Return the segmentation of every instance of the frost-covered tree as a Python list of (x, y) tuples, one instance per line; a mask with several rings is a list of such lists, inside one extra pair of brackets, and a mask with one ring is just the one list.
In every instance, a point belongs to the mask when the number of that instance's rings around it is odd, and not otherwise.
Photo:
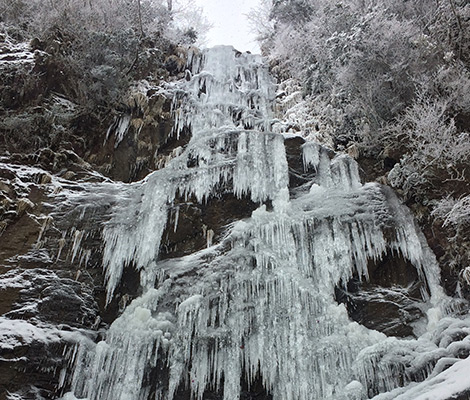
[(119, 29), (125, 29), (132, 28), (136, 30), (151, 31), (160, 28), (169, 21), (169, 10), (161, 1), (139, 0), (92, 0), (88, 1), (78, 0), (52, 0), (48, 1), (38, 0), (0, 0), (0, 7), (3, 17), (3, 22), (14, 24), (33, 34), (40, 35), (45, 31), (49, 30), (51, 26), (56, 25), (77, 32), (81, 30), (96, 30), (115, 31)]
[[(45, 51), (49, 56), (42, 58), (38, 64), (43, 71), (55, 75), (54, 70), (60, 71), (60, 79), (54, 78), (52, 90), (59, 91), (83, 105), (93, 109), (102, 105), (117, 105), (131, 80), (143, 78), (154, 72), (158, 64), (163, 64), (165, 52), (170, 51), (172, 46), (194, 42), (200, 33), (205, 31), (204, 19), (192, 0), (184, 0), (169, 2), (160, 0), (0, 0), (0, 9), (1, 21), (13, 35), (22, 40), (27, 40), (35, 37), (35, 47)], [(62, 82), (66, 77), (68, 82)]]
[[(439, 176), (463, 176), (465, 164), (470, 158), (470, 135), (466, 132), (458, 132), (454, 120), (446, 117), (448, 106), (447, 102), (443, 99), (436, 101), (420, 96), (405, 112), (392, 129), (388, 138), (391, 146), (398, 144), (407, 148), (406, 156), (402, 161), (402, 166), (397, 165), (391, 173), (390, 178), (395, 185), (412, 187), (419, 180), (424, 183), (432, 181)], [(403, 181), (393, 182), (396, 178)]]
[[(415, 97), (417, 85), (424, 79), (431, 79), (445, 62), (446, 55), (458, 59), (457, 55), (468, 41), (460, 40), (468, 30), (462, 29), (469, 19), (464, 18), (469, 8), (464, 2), (448, 1), (386, 2), (382, 0), (349, 0), (340, 2), (329, 0), (276, 0), (272, 6), (271, 16), (274, 22), (275, 33), (270, 35), (265, 48), (276, 62), (302, 81), (305, 94), (318, 99), (328, 99), (332, 106), (341, 111), (343, 118), (335, 128), (345, 134), (362, 136), (361, 126), (366, 125), (375, 132), (392, 121), (412, 103)], [(345, 120), (354, 121), (346, 130)], [(444, 37), (443, 28), (447, 29), (447, 38)]]
[(173, 23), (171, 29), (167, 30), (166, 34), (175, 42), (185, 44), (200, 44), (204, 43), (206, 34), (212, 26), (205, 16), (202, 8), (196, 4), (194, 0), (176, 0), (168, 4), (171, 11), (172, 19)]

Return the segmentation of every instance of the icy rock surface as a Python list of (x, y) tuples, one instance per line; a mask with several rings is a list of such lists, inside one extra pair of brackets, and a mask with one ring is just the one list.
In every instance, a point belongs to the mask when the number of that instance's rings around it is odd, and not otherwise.
[[(191, 134), (190, 143), (161, 169), (137, 184), (122, 186), (113, 193), (114, 205), (112, 218), (104, 228), (104, 262), (109, 302), (126, 268), (133, 267), (140, 271), (142, 295), (133, 301), (107, 331), (104, 340), (96, 344), (88, 340), (75, 347), (71, 359), (75, 371), (70, 380), (73, 393), (66, 396), (96, 400), (173, 399), (181, 386), (189, 388), (194, 398), (201, 400), (206, 390), (219, 391), (225, 400), (239, 399), (242, 376), (249, 383), (261, 376), (262, 384), (275, 400), (346, 399), (364, 399), (412, 382), (414, 370), (430, 372), (439, 354), (452, 354), (448, 344), (437, 343), (430, 335), (419, 340), (400, 341), (351, 321), (344, 306), (335, 301), (335, 288), (345, 284), (355, 275), (365, 281), (368, 277), (367, 261), (379, 259), (388, 252), (395, 252), (411, 262), (423, 283), (422, 306), (429, 316), (429, 325), (437, 324), (445, 297), (439, 285), (439, 272), (436, 262), (416, 228), (410, 215), (390, 190), (377, 184), (361, 184), (356, 163), (345, 155), (333, 156), (318, 144), (308, 143), (303, 146), (304, 168), (313, 172), (314, 178), (291, 198), (288, 188), (288, 171), (283, 135), (270, 133), (275, 86), (259, 56), (238, 53), (232, 47), (217, 47), (189, 57), (189, 79), (167, 88), (174, 93), (175, 135)], [(178, 259), (158, 260), (162, 234), (168, 222), (169, 207), (178, 195), (202, 203), (222, 188), (240, 198), (246, 197), (259, 204), (250, 218), (231, 224), (223, 239), (206, 249)], [(422, 355), (430, 352), (434, 355), (428, 359)]]

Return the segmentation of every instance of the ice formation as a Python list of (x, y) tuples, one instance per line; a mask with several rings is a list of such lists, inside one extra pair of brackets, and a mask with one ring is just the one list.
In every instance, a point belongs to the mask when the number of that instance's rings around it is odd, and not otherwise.
[[(107, 278), (108, 302), (112, 297), (126, 267), (140, 270), (142, 294), (128, 306), (99, 343), (84, 340), (76, 346), (71, 357), (74, 367), (69, 397), (97, 400), (173, 399), (179, 387), (189, 388), (194, 399), (202, 400), (205, 390), (221, 391), (225, 400), (239, 399), (241, 377), (249, 384), (259, 378), (275, 400), (311, 400), (366, 399), (379, 392), (387, 392), (412, 382), (413, 368), (430, 373), (438, 354), (451, 354), (449, 347), (427, 336), (419, 340), (398, 340), (351, 321), (345, 307), (335, 301), (335, 288), (345, 284), (355, 275), (364, 280), (368, 278), (367, 261), (380, 259), (388, 252), (400, 254), (415, 266), (423, 282), (422, 307), (428, 311), (430, 323), (437, 322), (446, 300), (439, 283), (439, 271), (436, 263), (408, 212), (389, 189), (374, 183), (362, 184), (355, 161), (344, 155), (334, 156), (318, 144), (308, 142), (302, 148), (305, 171), (313, 171), (313, 180), (294, 193), (288, 189), (288, 169), (283, 135), (270, 133), (275, 86), (260, 56), (239, 53), (229, 47), (218, 47), (190, 56), (191, 80), (177, 83), (168, 89), (174, 93), (175, 135), (192, 134), (188, 145), (162, 168), (141, 182), (121, 187), (115, 198), (113, 216), (104, 228), (104, 266)], [(221, 183), (238, 198), (248, 198), (259, 205), (250, 218), (233, 223), (218, 243), (208, 239), (208, 248), (178, 259), (159, 260), (161, 238), (168, 221), (169, 208), (177, 195), (203, 202), (212, 196)]]

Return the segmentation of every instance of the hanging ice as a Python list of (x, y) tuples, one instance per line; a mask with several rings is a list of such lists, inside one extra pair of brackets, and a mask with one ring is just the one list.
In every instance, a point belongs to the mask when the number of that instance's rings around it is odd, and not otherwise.
[[(218, 47), (200, 56), (195, 56), (190, 60), (193, 66), (193, 75), (191, 80), (174, 89), (174, 104), (176, 119), (174, 135), (180, 135), (185, 127), (191, 128), (191, 140), (183, 153), (169, 162), (165, 169), (156, 172), (141, 183), (132, 185), (123, 195), (116, 208), (113, 219), (104, 229), (105, 248), (104, 257), (108, 287), (108, 302), (111, 297), (126, 265), (134, 264), (137, 269), (147, 269), (158, 257), (161, 236), (167, 221), (168, 205), (172, 203), (177, 192), (187, 197), (194, 195), (198, 201), (203, 201), (209, 197), (219, 183), (231, 183), (234, 194), (240, 197), (247, 195), (255, 202), (261, 202), (274, 197), (277, 191), (288, 185), (287, 166), (282, 136), (263, 132), (268, 128), (271, 114), (270, 104), (274, 91), (272, 81), (260, 57), (237, 53), (231, 47)], [(154, 285), (151, 278), (148, 285)]]
[[(372, 378), (379, 391), (388, 391), (408, 382), (393, 372), (406, 368), (404, 358), (397, 355), (400, 351), (410, 357), (436, 347), (429, 341), (399, 341), (350, 321), (345, 307), (335, 301), (335, 288), (346, 284), (355, 274), (361, 279), (368, 279), (367, 261), (380, 259), (388, 252), (400, 254), (412, 263), (425, 283), (423, 291), (423, 308), (430, 308), (445, 297), (438, 283), (439, 273), (436, 263), (416, 229), (412, 219), (390, 190), (377, 184), (361, 184), (356, 163), (348, 156), (334, 156), (317, 144), (303, 145), (305, 171), (314, 170), (312, 181), (290, 199), (288, 187), (288, 170), (283, 136), (270, 133), (271, 107), (275, 87), (260, 57), (239, 53), (228, 47), (216, 47), (192, 58), (192, 78), (174, 87), (175, 136), (191, 129), (191, 139), (182, 153), (140, 183), (128, 186), (117, 199), (112, 219), (104, 228), (104, 259), (110, 300), (125, 268), (133, 267), (141, 271), (142, 295), (131, 303), (109, 329), (104, 340), (97, 344), (85, 341), (75, 349), (72, 388), (75, 396), (95, 400), (173, 399), (179, 387), (184, 386), (199, 400), (207, 390), (221, 391), (225, 400), (234, 400), (240, 397), (240, 381), (243, 376), (249, 384), (260, 376), (263, 385), (275, 400), (364, 399)], [(248, 198), (259, 205), (250, 218), (234, 223), (219, 242), (204, 250), (178, 259), (159, 261), (159, 249), (170, 206), (177, 195), (203, 202), (212, 196), (219, 184), (224, 184), (235, 196)], [(383, 359), (385, 351), (397, 356)]]

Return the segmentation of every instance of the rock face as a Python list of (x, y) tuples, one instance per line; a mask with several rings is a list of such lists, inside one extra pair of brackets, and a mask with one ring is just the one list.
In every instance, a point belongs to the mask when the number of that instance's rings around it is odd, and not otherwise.
[[(451, 296), (459, 296), (470, 300), (470, 281), (465, 280), (465, 272), (470, 259), (470, 245), (468, 241), (470, 234), (468, 224), (462, 224), (458, 227), (446, 223), (443, 217), (438, 218), (435, 212), (436, 204), (451, 193), (453, 197), (462, 199), (469, 192), (470, 186), (467, 179), (450, 179), (441, 171), (433, 171), (431, 181), (426, 184), (425, 189), (420, 188), (418, 193), (414, 193), (419, 189), (412, 186), (406, 189), (397, 184), (394, 188), (414, 215), (439, 263), (442, 276), (442, 283), (447, 294)], [(378, 181), (389, 185), (389, 175), (395, 166), (400, 171), (400, 159), (403, 155), (404, 149), (399, 149), (401, 145), (395, 144), (393, 149), (385, 148), (382, 154), (362, 154), (357, 157), (357, 161), (364, 169), (364, 175), (368, 181)]]
[[(79, 218), (86, 205), (68, 204), (68, 195), (81, 193), (84, 182), (106, 182), (109, 178), (128, 182), (140, 179), (150, 171), (158, 168), (173, 150), (184, 143), (184, 138), (178, 140), (170, 135), (172, 125), (170, 113), (171, 99), (145, 81), (131, 88), (126, 103), (116, 117), (100, 120), (97, 114), (70, 101), (59, 85), (70, 85), (70, 77), (64, 76), (60, 82), (56, 79), (54, 55), (43, 51), (45, 44), (33, 47), (26, 43), (15, 43), (9, 36), (2, 36), (0, 55), (0, 68), (3, 78), (0, 87), (2, 113), (0, 155), (0, 290), (1, 333), (0, 399), (10, 398), (8, 394), (18, 393), (23, 398), (57, 398), (62, 389), (68, 365), (68, 349), (76, 330), (86, 329), (94, 339), (98, 334), (93, 332), (104, 328), (116, 318), (125, 302), (119, 299), (104, 307), (106, 297), (102, 270), (101, 235), (102, 224), (110, 217), (106, 206), (94, 208), (95, 214), (86, 220)], [(137, 292), (138, 275), (129, 270), (120, 287), (127, 297)], [(130, 124), (121, 132), (116, 132), (116, 122), (126, 119)], [(42, 73), (35, 80), (26, 82), (31, 70)]]
[[(99, 123), (93, 128), (83, 115), (72, 118), (78, 133), (94, 128), (100, 135), (86, 135), (82, 148), (74, 142), (22, 155), (7, 153), (0, 160), (1, 217), (0, 270), (0, 398), (55, 399), (72, 390), (75, 397), (93, 400), (146, 399), (321, 399), (365, 398), (425, 379), (444, 356), (457, 363), (469, 354), (465, 345), (468, 332), (465, 323), (449, 318), (425, 336), (426, 312), (435, 314), (453, 306), (440, 287), (436, 262), (408, 212), (387, 187), (361, 182), (358, 166), (352, 159), (300, 138), (271, 133), (275, 87), (261, 59), (223, 46), (203, 53), (191, 52), (167, 60), (169, 70), (185, 75), (179, 82), (158, 87), (142, 81), (132, 89), (126, 107), (105, 127)], [(74, 108), (62, 98), (55, 98), (56, 107)]]

